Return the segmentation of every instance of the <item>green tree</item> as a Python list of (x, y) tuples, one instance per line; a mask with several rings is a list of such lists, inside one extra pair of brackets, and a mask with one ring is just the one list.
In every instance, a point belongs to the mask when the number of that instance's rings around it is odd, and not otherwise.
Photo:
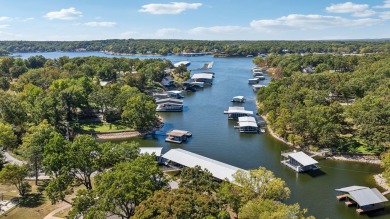
[(133, 96), (128, 99), (126, 104), (123, 109), (122, 118), (129, 126), (135, 129), (143, 131), (147, 131), (155, 127), (157, 121), (156, 112), (156, 105), (152, 97), (142, 93), (138, 94)]
[(137, 158), (139, 155), (138, 143), (132, 142), (124, 142), (118, 143), (107, 142), (100, 144), (102, 156), (99, 159), (99, 168), (101, 172), (105, 169), (111, 168), (112, 167), (119, 163), (124, 162), (130, 162)]
[[(97, 198), (93, 206), (89, 205), (85, 205), (76, 209), (71, 215), (82, 216), (85, 218), (91, 218), (91, 215), (115, 215), (124, 218), (130, 218), (134, 213), (135, 207), (139, 205), (144, 200), (153, 195), (154, 192), (163, 188), (166, 184), (163, 174), (153, 156), (149, 155), (143, 155), (130, 162), (117, 164), (111, 169), (96, 176), (96, 187), (95, 194)], [(84, 196), (77, 195), (76, 200), (84, 199)]]
[(17, 139), (10, 125), (6, 124), (0, 122), (0, 150), (7, 149), (11, 149), (15, 147)]
[(3, 183), (13, 185), (17, 188), (18, 191), (20, 196), (24, 196), (29, 192), (31, 191), (31, 187), (25, 180), (25, 176), (26, 178), (29, 172), (29, 168), (26, 165), (20, 166), (16, 164), (8, 164), (1, 170), (0, 175), (0, 182)]
[(6, 161), (4, 154), (2, 150), (0, 150), (0, 171), (1, 171), (7, 162)]
[(32, 167), (32, 169), (35, 175), (35, 184), (38, 185), (38, 180), (39, 172), (42, 166), (43, 155), (44, 153), (44, 148), (53, 135), (54, 135), (55, 131), (54, 127), (50, 126), (46, 120), (45, 120), (37, 126), (30, 127), (28, 131), (22, 140), (23, 142), (22, 146), (25, 155), (28, 159), (29, 163)]
[(221, 213), (221, 207), (218, 201), (213, 196), (206, 193), (200, 193), (187, 188), (180, 188), (169, 191), (165, 190), (156, 191), (153, 195), (136, 207), (134, 218), (141, 219), (163, 219), (186, 218), (200, 219), (209, 218), (217, 218)]
[(181, 187), (196, 191), (200, 193), (206, 192), (210, 194), (213, 192), (215, 192), (219, 185), (218, 184), (214, 179), (211, 173), (207, 169), (203, 170), (200, 166), (196, 166), (192, 168), (187, 167), (182, 169), (181, 169), (179, 185)]
[(68, 168), (68, 174), (75, 180), (77, 185), (84, 185), (88, 189), (92, 189), (91, 174), (99, 169), (99, 160), (101, 156), (101, 148), (92, 136), (88, 135), (78, 135), (74, 140), (70, 146), (68, 156), (68, 164), (66, 165)]
[(280, 201), (288, 199), (290, 195), (290, 191), (286, 184), (282, 179), (275, 177), (272, 171), (267, 170), (263, 167), (259, 167), (259, 169), (255, 170), (250, 170), (246, 172), (239, 170), (234, 175), (234, 179), (236, 183), (240, 185), (243, 194), (245, 199), (250, 200), (256, 198), (269, 199), (273, 200)]
[(301, 210), (299, 204), (288, 205), (280, 202), (268, 199), (256, 199), (248, 202), (242, 209), (238, 216), (241, 219), (261, 219), (265, 218), (274, 219), (314, 219), (314, 216), (305, 217), (307, 210), (305, 209)]

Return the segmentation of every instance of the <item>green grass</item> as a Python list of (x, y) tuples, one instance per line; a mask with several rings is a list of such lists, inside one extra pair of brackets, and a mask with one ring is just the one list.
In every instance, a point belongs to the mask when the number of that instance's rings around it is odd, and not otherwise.
[(102, 122), (84, 122), (86, 123), (80, 122), (80, 128), (82, 131), (95, 132), (99, 132), (103, 133), (107, 132), (126, 131), (130, 131), (133, 130), (129, 128), (124, 125), (119, 123), (119, 122), (112, 123)]
[(362, 146), (361, 146), (357, 148), (357, 152), (359, 153), (366, 154), (374, 154), (372, 151), (368, 151), (366, 147)]

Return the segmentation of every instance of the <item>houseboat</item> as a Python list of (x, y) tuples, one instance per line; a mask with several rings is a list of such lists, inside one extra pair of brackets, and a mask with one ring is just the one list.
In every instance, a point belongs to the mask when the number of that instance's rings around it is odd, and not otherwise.
[(256, 85), (252, 85), (252, 87), (253, 91), (257, 92), (261, 87), (265, 87), (265, 85), (254, 84)]
[(239, 117), (238, 120), (239, 127), (238, 127), (240, 132), (243, 133), (259, 133), (259, 130), (258, 125), (255, 118), (250, 116), (245, 116), (243, 117)]
[(194, 74), (191, 78), (193, 82), (203, 82), (205, 84), (212, 85), (213, 79), (213, 74), (207, 73), (196, 73), (198, 74)]
[(375, 188), (370, 188), (362, 186), (350, 186), (345, 188), (335, 189), (342, 194), (335, 197), (340, 201), (345, 200), (345, 206), (357, 206), (356, 212), (360, 214), (378, 210), (384, 209), (385, 205), (389, 200)]
[(265, 76), (255, 76), (255, 78), (257, 78), (259, 80), (265, 80)]
[(251, 84), (256, 84), (260, 81), (259, 80), (258, 78), (251, 78), (253, 79), (248, 79), (248, 83)]
[(167, 142), (176, 143), (180, 144), (185, 141), (190, 137), (192, 137), (192, 133), (188, 131), (184, 130), (173, 130), (167, 133), (168, 137), (164, 140)]
[(253, 75), (254, 77), (259, 76), (263, 76), (263, 72), (259, 71), (261, 72), (253, 72)]
[(297, 152), (294, 150), (292, 151), (282, 152), (282, 164), (283, 164), (289, 167), (297, 172), (302, 172), (319, 169), (319, 167), (315, 164), (318, 164), (318, 162), (308, 155), (301, 151)]
[(170, 90), (172, 91), (167, 91), (168, 96), (172, 98), (181, 99), (179, 98), (184, 98), (183, 94), (182, 96), (182, 91), (180, 90)]
[(156, 100), (157, 107), (156, 110), (158, 112), (182, 112), (183, 110), (183, 101), (178, 99), (168, 98), (164, 99), (162, 99)]
[(244, 103), (246, 100), (247, 99), (243, 96), (236, 96), (232, 98), (231, 102), (235, 102)]
[(181, 65), (185, 65), (187, 67), (192, 63), (189, 61), (181, 61), (174, 64), (175, 69), (176, 68), (180, 66)]
[(224, 111), (224, 114), (228, 114), (228, 119), (236, 119), (236, 121), (239, 117), (248, 116), (253, 116), (253, 111), (248, 111), (243, 107), (228, 107), (230, 108), (226, 111)]

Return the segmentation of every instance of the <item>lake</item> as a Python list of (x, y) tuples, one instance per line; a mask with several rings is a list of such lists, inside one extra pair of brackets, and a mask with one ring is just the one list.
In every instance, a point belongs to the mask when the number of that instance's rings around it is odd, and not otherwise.
[[(256, 111), (255, 100), (255, 94), (248, 83), (248, 79), (252, 78), (251, 69), (253, 67), (252, 58), (215, 58), (211, 56), (188, 57), (172, 56), (156, 56), (159, 58), (166, 58), (172, 61), (173, 63), (186, 60), (191, 61), (190, 69), (200, 68), (206, 63), (214, 61), (213, 72), (215, 72), (215, 77), (213, 85), (193, 93), (189, 93), (184, 96), (184, 112), (158, 113), (164, 120), (165, 125), (155, 138), (132, 140), (139, 142), (141, 146), (163, 146), (163, 153), (173, 148), (181, 148), (220, 161), (245, 169), (255, 169), (262, 166), (274, 172), (276, 176), (284, 179), (291, 190), (291, 198), (286, 202), (291, 203), (298, 203), (304, 208), (308, 208), (309, 214), (319, 218), (349, 219), (374, 217), (379, 219), (390, 218), (390, 206), (387, 206), (386, 210), (373, 215), (357, 215), (354, 207), (346, 207), (343, 202), (337, 202), (335, 189), (355, 185), (377, 187), (372, 176), (381, 171), (378, 165), (328, 160), (319, 160), (320, 174), (297, 173), (281, 164), (281, 151), (289, 149), (287, 145), (278, 141), (268, 134), (244, 134), (235, 129), (236, 121), (229, 121), (223, 111), (233, 105), (230, 101), (233, 96), (243, 95), (248, 100), (242, 104), (233, 104), (239, 106), (243, 106), (248, 110)], [(184, 129), (193, 133), (193, 137), (183, 144), (173, 144), (164, 142), (164, 134), (171, 129)], [(42, 55), (48, 58), (87, 56), (121, 57), (97, 52), (74, 53), (59, 52), (51, 53), (28, 53), (14, 54), (26, 58), (32, 55)], [(148, 56), (129, 56), (129, 58), (156, 58)], [(265, 85), (269, 83), (270, 79), (267, 75), (265, 80), (259, 83)]]

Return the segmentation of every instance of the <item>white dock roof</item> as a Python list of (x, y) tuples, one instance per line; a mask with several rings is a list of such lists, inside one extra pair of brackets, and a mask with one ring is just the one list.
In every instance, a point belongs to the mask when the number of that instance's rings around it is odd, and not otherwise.
[(381, 203), (386, 202), (389, 200), (385, 197), (375, 188), (369, 189), (371, 188), (364, 188), (366, 189), (362, 189), (349, 192), (349, 193), (354, 201), (356, 201), (359, 205), (360, 206), (364, 206)]
[(365, 189), (369, 187), (359, 186), (350, 186), (348, 187), (337, 189), (335, 190), (338, 191), (348, 193), (352, 191), (360, 190), (361, 189)]
[(140, 154), (148, 154), (152, 155), (151, 154), (155, 153), (156, 156), (161, 156), (161, 153), (163, 148), (161, 147), (139, 147)]
[(248, 111), (244, 109), (246, 108), (242, 107), (229, 107), (228, 111), (226, 113), (230, 114), (235, 113), (242, 113), (250, 115), (253, 115), (253, 111)]
[(304, 166), (312, 165), (313, 164), (317, 164), (318, 162), (309, 156), (304, 153), (304, 152), (301, 151), (299, 152), (292, 153), (287, 156), (289, 156)]
[(174, 66), (175, 67), (177, 68), (178, 67), (181, 65), (185, 65), (186, 66), (190, 65), (191, 62), (189, 61), (182, 61), (175, 63)]
[(248, 116), (244, 116), (246, 117), (239, 117), (238, 119), (239, 123), (242, 122), (255, 122), (256, 124), (256, 119), (254, 117)]
[(233, 175), (238, 170), (246, 171), (242, 169), (216, 160), (214, 160), (194, 153), (181, 149), (172, 149), (165, 153), (162, 157), (169, 160), (187, 167), (194, 167), (197, 165), (201, 167), (202, 169), (206, 169), (211, 172), (214, 177), (224, 181), (227, 178), (230, 182), (234, 182)]
[(198, 74), (194, 74), (191, 78), (192, 79), (207, 79), (211, 80), (213, 79), (213, 75), (208, 73), (196, 73)]

